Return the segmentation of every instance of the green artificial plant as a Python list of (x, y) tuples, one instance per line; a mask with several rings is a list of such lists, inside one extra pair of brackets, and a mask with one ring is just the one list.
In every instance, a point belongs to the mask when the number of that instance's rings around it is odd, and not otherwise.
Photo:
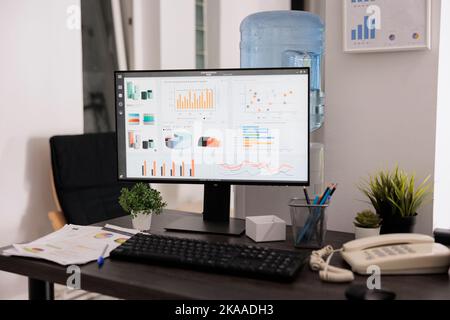
[(386, 170), (379, 171), (374, 175), (369, 176), (369, 179), (360, 185), (359, 188), (363, 194), (367, 196), (378, 214), (384, 219), (388, 216), (407, 217), (412, 217), (417, 215), (417, 211), (431, 193), (429, 181), (430, 177), (425, 178), (416, 188), (416, 181), (415, 174), (409, 175), (397, 166), (392, 171)]
[(167, 204), (163, 200), (160, 192), (156, 190), (151, 188), (148, 184), (142, 183), (137, 183), (130, 189), (126, 188), (122, 188), (121, 193), (119, 199), (119, 203), (125, 212), (129, 213), (134, 217), (140, 212), (146, 214), (160, 214), (162, 210)]
[(366, 210), (359, 212), (355, 218), (354, 223), (355, 227), (366, 228), (379, 228), (382, 220), (379, 215), (370, 210)]

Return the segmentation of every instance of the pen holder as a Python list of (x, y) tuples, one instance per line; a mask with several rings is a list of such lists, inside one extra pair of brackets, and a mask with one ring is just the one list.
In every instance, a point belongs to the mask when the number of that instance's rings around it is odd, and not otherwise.
[(289, 203), (291, 216), (294, 246), (300, 248), (318, 249), (323, 247), (327, 226), (327, 222), (326, 209), (328, 208), (328, 204), (322, 205), (308, 204), (305, 200), (294, 198)]

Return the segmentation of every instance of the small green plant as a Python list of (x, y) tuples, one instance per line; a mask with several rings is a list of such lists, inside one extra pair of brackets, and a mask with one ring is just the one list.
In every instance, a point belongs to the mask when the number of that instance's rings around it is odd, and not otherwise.
[(416, 187), (416, 183), (415, 174), (409, 175), (405, 172), (396, 166), (394, 170), (390, 171), (380, 171), (374, 175), (369, 176), (369, 180), (359, 186), (360, 191), (367, 196), (378, 214), (384, 219), (387, 216), (392, 216), (409, 217), (416, 216), (418, 208), (422, 205), (431, 193), (429, 181), (430, 175), (426, 178)]
[(380, 227), (382, 220), (379, 215), (370, 210), (365, 210), (363, 211), (358, 213), (356, 217), (355, 218), (354, 224), (356, 227), (365, 228), (376, 228)]
[(160, 214), (162, 210), (167, 204), (163, 200), (161, 195), (159, 191), (153, 189), (147, 184), (141, 183), (137, 183), (131, 189), (122, 188), (120, 197), (119, 198), (119, 203), (125, 212), (130, 213), (134, 218), (139, 211), (148, 214), (152, 213), (155, 214)]

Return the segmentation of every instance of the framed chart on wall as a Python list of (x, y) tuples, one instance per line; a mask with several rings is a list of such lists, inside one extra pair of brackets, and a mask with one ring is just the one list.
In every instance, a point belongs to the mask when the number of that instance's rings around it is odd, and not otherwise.
[(388, 51), (418, 50), (431, 49), (431, 0), (343, 0), (343, 46), (345, 52), (365, 52)]

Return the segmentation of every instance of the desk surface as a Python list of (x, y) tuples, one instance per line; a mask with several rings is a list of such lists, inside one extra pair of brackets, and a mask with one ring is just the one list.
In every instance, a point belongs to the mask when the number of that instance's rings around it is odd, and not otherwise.
[[(312, 272), (306, 265), (295, 281), (287, 284), (261, 280), (193, 271), (189, 270), (151, 265), (135, 264), (107, 259), (102, 269), (98, 269), (95, 262), (81, 266), (81, 287), (85, 290), (128, 299), (259, 299), (264, 300), (289, 299), (345, 299), (344, 292), (349, 284), (335, 284), (321, 282), (317, 273)], [(382, 276), (382, 287), (397, 292), (397, 299), (450, 299), (450, 283), (448, 274), (440, 275), (394, 276)], [(66, 268), (50, 262), (18, 257), (8, 257), (0, 255), (0, 270), (54, 283), (65, 284), (67, 279)], [(164, 214), (153, 218), (151, 232), (155, 234), (173, 235), (182, 237), (234, 243), (255, 243), (247, 237), (232, 237), (213, 235), (165, 232), (163, 226), (187, 214), (168, 210)], [(354, 237), (350, 234), (337, 232), (327, 232), (327, 242), (337, 248)], [(292, 236), (288, 229), (286, 242), (267, 243), (263, 246), (284, 249), (292, 249)], [(130, 217), (120, 217), (106, 222), (124, 227), (131, 227)], [(340, 256), (336, 254), (331, 263), (337, 266), (345, 266)], [(366, 277), (357, 276), (353, 283), (365, 284)]]

